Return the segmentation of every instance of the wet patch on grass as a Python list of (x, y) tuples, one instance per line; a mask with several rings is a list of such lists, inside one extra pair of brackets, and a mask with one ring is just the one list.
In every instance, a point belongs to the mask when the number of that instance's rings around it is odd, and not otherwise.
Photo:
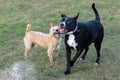
[(0, 78), (1, 76), (1, 80), (37, 80), (36, 77), (36, 72), (34, 68), (34, 64), (28, 61), (17, 61), (19, 62), (15, 62), (11, 67), (6, 69), (2, 72)]

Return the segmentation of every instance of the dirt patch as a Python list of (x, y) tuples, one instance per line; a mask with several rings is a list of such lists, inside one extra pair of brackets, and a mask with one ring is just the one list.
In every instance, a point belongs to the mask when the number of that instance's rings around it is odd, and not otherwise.
[(17, 61), (19, 62), (15, 62), (11, 67), (6, 69), (0, 73), (0, 80), (37, 80), (36, 77), (36, 72), (34, 68), (34, 66), (31, 62), (27, 61)]

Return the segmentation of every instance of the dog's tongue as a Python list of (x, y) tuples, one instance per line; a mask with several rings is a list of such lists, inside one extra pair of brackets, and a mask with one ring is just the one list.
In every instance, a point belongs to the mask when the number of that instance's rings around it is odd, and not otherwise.
[(67, 30), (59, 28), (61, 29), (58, 30), (62, 33), (68, 32), (67, 31)]
[(64, 32), (64, 29), (59, 29), (60, 32)]

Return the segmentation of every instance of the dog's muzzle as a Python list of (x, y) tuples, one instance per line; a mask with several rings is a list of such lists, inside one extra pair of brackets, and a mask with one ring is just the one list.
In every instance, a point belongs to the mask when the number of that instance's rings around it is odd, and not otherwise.
[(60, 30), (59, 32), (58, 28), (54, 34), (56, 37), (56, 38), (60, 38)]
[(61, 28), (65, 28), (65, 22), (61, 22), (60, 25)]
[(60, 28), (59, 29), (60, 33), (66, 33), (68, 31), (66, 30), (65, 29), (65, 24), (66, 26), (65, 22), (61, 22), (59, 26)]
[(65, 23), (63, 22), (61, 23), (60, 24), (60, 28), (64, 28), (65, 27)]

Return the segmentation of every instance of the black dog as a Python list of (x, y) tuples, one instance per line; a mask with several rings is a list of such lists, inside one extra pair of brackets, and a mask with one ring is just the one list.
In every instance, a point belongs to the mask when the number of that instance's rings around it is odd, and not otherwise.
[[(61, 33), (65, 33), (65, 41), (66, 51), (67, 65), (65, 73), (66, 75), (70, 73), (71, 72), (71, 68), (74, 64), (78, 57), (79, 57), (83, 50), (85, 50), (84, 54), (81, 57), (81, 59), (85, 59), (85, 57), (88, 51), (89, 47), (90, 44), (93, 43), (94, 43), (95, 49), (96, 47), (97, 54), (97, 58), (95, 63), (96, 65), (100, 64), (100, 53), (101, 45), (104, 35), (104, 29), (100, 21), (100, 18), (98, 13), (95, 7), (95, 3), (93, 3), (92, 6), (92, 8), (95, 13), (96, 19), (94, 20), (89, 21), (84, 23), (80, 22), (77, 22), (77, 21), (79, 14), (79, 12), (76, 17), (71, 18), (63, 14), (61, 15), (62, 19), (60, 25), (60, 31)], [(72, 60), (71, 58), (71, 49), (73, 49), (77, 51), (77, 52), (73, 58)]]

